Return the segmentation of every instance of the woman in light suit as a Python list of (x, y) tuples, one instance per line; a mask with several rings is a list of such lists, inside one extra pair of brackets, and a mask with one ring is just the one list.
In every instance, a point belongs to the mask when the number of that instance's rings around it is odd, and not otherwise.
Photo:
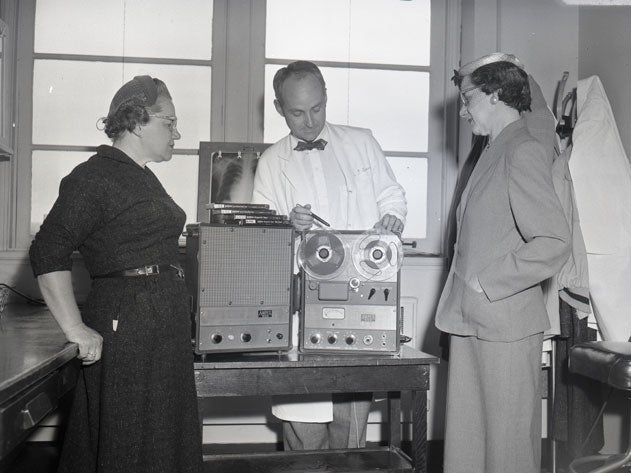
[(450, 335), (450, 350), (445, 442), (444, 473), (540, 473), (541, 422), (540, 369), (543, 333), (549, 326), (540, 283), (557, 272), (568, 258), (570, 250), (570, 233), (552, 182), (550, 153), (528, 132), (522, 113), (530, 109), (531, 100), (528, 77), (521, 63), (513, 55), (494, 53), (464, 66), (452, 78), (460, 91), (462, 103), (461, 117), (470, 121), (474, 134), (489, 136), (489, 142), (476, 165), (463, 192), (457, 212), (457, 235), (451, 267), (437, 310), (436, 326)]

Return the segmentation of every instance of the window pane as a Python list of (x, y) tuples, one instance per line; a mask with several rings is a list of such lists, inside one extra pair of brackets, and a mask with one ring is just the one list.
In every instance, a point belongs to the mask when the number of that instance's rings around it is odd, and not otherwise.
[[(322, 72), (327, 84), (327, 120), (334, 123), (370, 128), (384, 150), (427, 152), (428, 148), (429, 74), (424, 72), (331, 68), (322, 67)], [(266, 69), (264, 138), (265, 142), (274, 142), (287, 134), (288, 130), (284, 120), (276, 111), (273, 105), (274, 92), (272, 83), (275, 72), (282, 66), (276, 65), (267, 65)]]
[(170, 0), (41, 0), (37, 2), (35, 28), (35, 53), (50, 53), (152, 57), (209, 60), (211, 56), (212, 22), (213, 4), (212, 0), (189, 0), (175, 4)]
[(211, 71), (210, 67), (192, 66), (173, 66), (163, 65), (74, 61), (36, 60), (34, 70), (33, 93), (33, 144), (94, 146), (110, 141), (104, 133), (96, 128), (97, 118), (107, 116), (110, 100), (121, 85), (136, 75), (145, 74), (160, 78), (166, 83), (173, 98), (178, 116), (178, 128), (183, 138), (176, 143), (177, 148), (198, 148), (200, 140), (208, 141), (210, 136), (210, 91)]
[(108, 141), (107, 136), (96, 128), (97, 119), (107, 115), (110, 100), (121, 83), (121, 66), (109, 63), (77, 62), (71, 61), (48, 61), (36, 60), (34, 66), (33, 91), (33, 144), (97, 145)]
[(428, 159), (415, 157), (387, 157), (397, 180), (405, 190), (408, 207), (408, 211), (406, 225), (402, 237), (410, 239), (419, 239), (426, 238), (427, 234), (427, 199), (428, 177)]
[[(32, 157), (31, 232), (35, 234), (57, 198), (61, 179), (67, 175), (79, 164), (85, 161), (95, 153), (90, 152), (48, 151), (34, 151)], [(171, 161), (162, 163), (154, 163), (149, 165), (173, 199), (187, 213), (187, 222), (193, 222), (197, 220), (197, 189), (198, 155), (174, 155)]]
[[(429, 65), (430, 51), (430, 0), (393, 1), (389, 0), (267, 0), (266, 53), (267, 58), (302, 59), (425, 66)], [(400, 44), (415, 45), (409, 48), (400, 48)], [(307, 38), (304, 42), (287, 38)]]

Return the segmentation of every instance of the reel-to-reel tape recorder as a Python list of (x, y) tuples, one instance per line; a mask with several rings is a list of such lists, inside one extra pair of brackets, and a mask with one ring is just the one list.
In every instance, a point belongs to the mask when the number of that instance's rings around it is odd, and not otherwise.
[(303, 271), (302, 281), (300, 347), (302, 351), (341, 352), (397, 352), (400, 346), (399, 271), (403, 258), (402, 244), (398, 236), (389, 232), (325, 231), (305, 231), (298, 250), (298, 262)]

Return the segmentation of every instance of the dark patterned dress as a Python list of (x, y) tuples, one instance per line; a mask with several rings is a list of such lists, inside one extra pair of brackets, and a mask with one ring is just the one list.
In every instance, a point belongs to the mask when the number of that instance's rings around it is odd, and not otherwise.
[[(95, 278), (82, 313), (84, 322), (103, 336), (102, 359), (93, 365), (83, 367), (76, 389), (59, 468), (62, 473), (198, 473), (202, 471), (201, 436), (194, 379), (190, 324), (185, 284), (173, 271), (145, 277)], [(30, 257), (35, 275), (72, 269), (71, 255), (74, 250), (79, 250), (91, 275), (98, 276), (121, 270), (156, 264), (176, 264), (178, 260), (178, 240), (185, 222), (185, 214), (173, 201), (151, 171), (138, 165), (119, 149), (100, 145), (96, 155), (77, 167), (61, 181), (59, 196), (32, 243)]]

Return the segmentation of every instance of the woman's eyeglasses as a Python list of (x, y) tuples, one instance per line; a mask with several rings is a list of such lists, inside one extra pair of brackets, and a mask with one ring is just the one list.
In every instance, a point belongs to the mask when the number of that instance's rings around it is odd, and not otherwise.
[(468, 108), (471, 102), (471, 97), (468, 97), (464, 94), (466, 94), (477, 89), (480, 89), (481, 86), (473, 86), (475, 87), (470, 87), (466, 89), (460, 91), (460, 99), (463, 106)]
[(151, 117), (157, 118), (170, 121), (169, 122), (168, 127), (171, 132), (173, 132), (177, 130), (177, 117), (173, 116), (169, 116), (156, 114), (147, 114)]

